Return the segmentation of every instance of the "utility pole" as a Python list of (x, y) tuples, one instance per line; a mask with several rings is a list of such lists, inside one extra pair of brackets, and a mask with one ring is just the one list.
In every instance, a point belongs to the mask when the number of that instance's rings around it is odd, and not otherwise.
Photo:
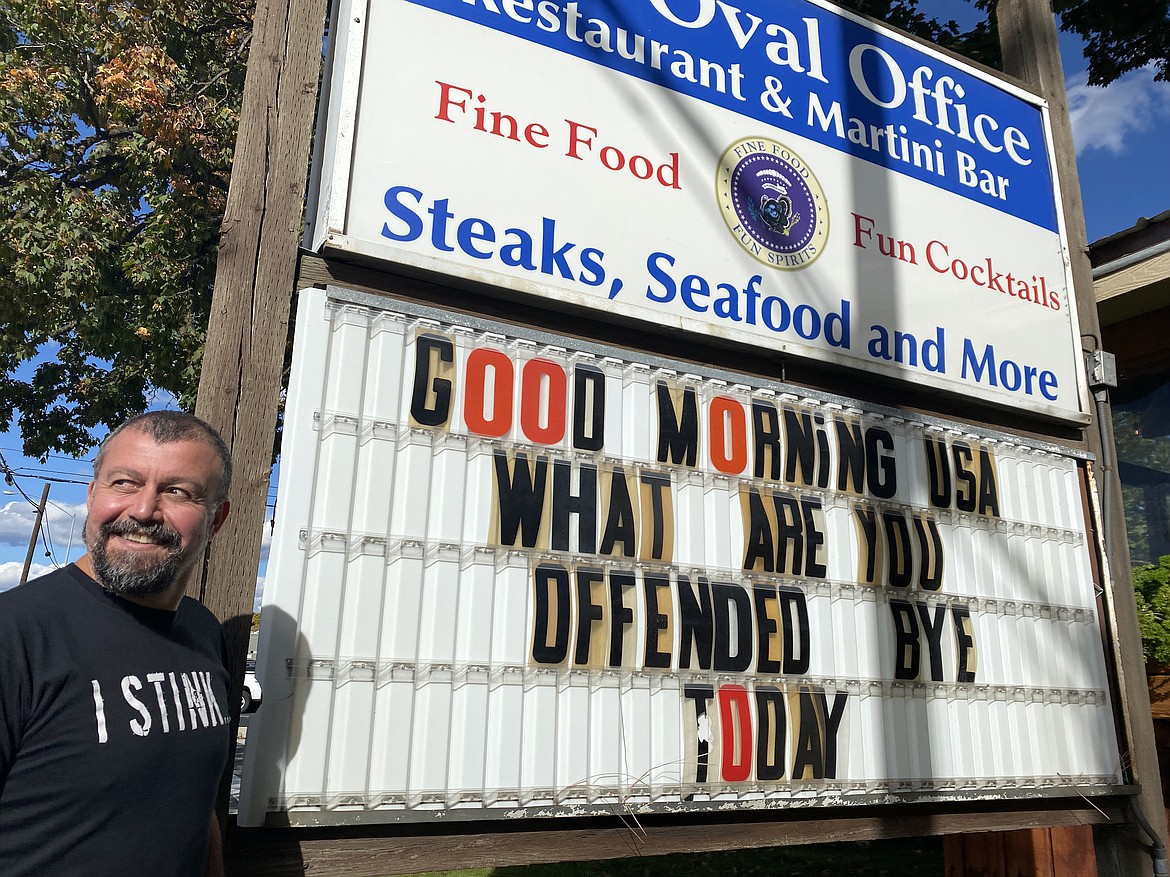
[[(195, 412), (218, 429), (231, 450), (235, 472), (231, 494), (232, 512), (212, 544), (204, 576), (189, 584), (188, 593), (204, 602), (223, 623), (231, 681), (230, 698), (236, 727), (246, 656), (272, 456), (297, 261), (328, 1), (324, 0), (259, 0), (256, 5), (230, 185), (223, 222), (211, 311)], [(226, 819), (231, 773), (224, 778), (217, 809), (222, 823)]]
[[(1145, 816), (1164, 846), (1166, 825), (1137, 614), (1132, 585), (1131, 568), (1118, 473), (1108, 462), (1115, 459), (1111, 413), (1107, 399), (1099, 398), (1085, 441), (1097, 460), (1096, 479), (1105, 511), (1101, 524), (1104, 539), (1120, 659), (1119, 682), (1124, 712), (1124, 727), (1133, 780), (1142, 787), (1134, 817)], [(996, 12), (1005, 73), (1014, 76), (1048, 101), (1056, 162), (1082, 339), (1093, 339), (1099, 349), (1100, 334), (1075, 153), (1054, 15), (1049, 0), (999, 0)], [(1114, 828), (1099, 828), (1095, 834), (1098, 872), (1102, 876), (1151, 874), (1151, 857), (1140, 847), (1145, 844), (1132, 823)]]
[(19, 584), (23, 585), (27, 582), (31, 567), (32, 561), (36, 547), (51, 485), (47, 480), (43, 486), (40, 502), (36, 509), (36, 515)]

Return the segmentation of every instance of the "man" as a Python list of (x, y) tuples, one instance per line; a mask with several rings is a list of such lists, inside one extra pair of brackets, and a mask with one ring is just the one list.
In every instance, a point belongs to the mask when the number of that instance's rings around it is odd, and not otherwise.
[(213, 428), (192, 415), (164, 410), (136, 417), (115, 430), (100, 447), (88, 493), (84, 537), (87, 553), (74, 564), (0, 595), (0, 875), (200, 875), (223, 870), (213, 810), (217, 788), (226, 760), (230, 722), (222, 633), (214, 616), (198, 602), (184, 596), (187, 574), (202, 561), (207, 544), (228, 517), (231, 464), (227, 448)]

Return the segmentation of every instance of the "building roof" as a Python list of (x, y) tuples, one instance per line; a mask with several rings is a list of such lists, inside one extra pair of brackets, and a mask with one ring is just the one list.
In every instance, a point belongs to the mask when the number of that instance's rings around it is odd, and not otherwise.
[(1101, 329), (1101, 343), (1105, 349), (1116, 354), (1120, 383), (1114, 399), (1138, 398), (1170, 381), (1170, 210), (1148, 219), (1142, 218), (1132, 227), (1089, 244), (1089, 255), (1093, 268), (1094, 290)]
[(1132, 227), (1115, 233), (1089, 244), (1089, 253), (1095, 277), (1112, 272), (1106, 270), (1114, 263), (1124, 260), (1128, 257), (1141, 256), (1145, 251), (1170, 242), (1170, 209), (1150, 218), (1141, 217)]

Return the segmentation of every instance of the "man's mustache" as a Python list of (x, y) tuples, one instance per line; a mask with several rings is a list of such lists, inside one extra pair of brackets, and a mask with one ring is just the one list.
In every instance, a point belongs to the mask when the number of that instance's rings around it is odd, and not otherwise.
[(178, 532), (160, 523), (143, 523), (130, 520), (107, 522), (100, 527), (99, 534), (103, 541), (112, 535), (124, 536), (137, 535), (147, 537), (161, 546), (171, 549), (176, 548), (181, 544), (181, 537)]

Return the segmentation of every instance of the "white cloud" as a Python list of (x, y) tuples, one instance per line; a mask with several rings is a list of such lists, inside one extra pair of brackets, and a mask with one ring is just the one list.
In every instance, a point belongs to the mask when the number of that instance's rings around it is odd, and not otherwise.
[(1093, 149), (1104, 149), (1117, 154), (1125, 150), (1127, 135), (1151, 129), (1163, 118), (1170, 118), (1170, 83), (1154, 81), (1155, 67), (1151, 65), (1127, 75), (1106, 87), (1089, 86), (1087, 70), (1067, 78), (1066, 85), (1070, 115), (1077, 155)]
[(273, 533), (268, 521), (265, 521), (262, 528), (260, 562), (262, 566), (266, 564), (268, 559), (272, 541)]
[[(85, 503), (56, 503), (50, 500), (41, 527), (47, 530), (54, 558), (64, 564), (66, 552), (72, 547), (70, 558), (76, 558), (81, 552), (83, 527), (86, 515)], [(20, 547), (27, 546), (32, 532), (37, 509), (25, 499), (9, 502), (0, 507), (0, 544)], [(42, 539), (36, 548), (38, 559), (44, 556), (45, 545)]]
[(27, 503), (23, 501), (6, 503), (0, 510), (0, 543), (13, 545), (27, 544), (32, 527), (35, 510)]
[(256, 588), (254, 599), (253, 612), (259, 612), (261, 607), (264, 583), (270, 556), (270, 552), (273, 535), (273, 531), (269, 520), (264, 520), (261, 539), (261, 546)]

